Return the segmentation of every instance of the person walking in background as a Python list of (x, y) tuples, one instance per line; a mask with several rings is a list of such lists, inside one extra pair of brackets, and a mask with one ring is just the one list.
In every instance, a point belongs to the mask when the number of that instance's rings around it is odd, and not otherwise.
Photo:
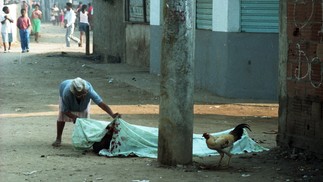
[(80, 20), (79, 14), (82, 8), (83, 3), (80, 1), (78, 6), (77, 7), (75, 11), (76, 15), (76, 19), (75, 26), (78, 27), (79, 25), (78, 24)]
[[(4, 6), (2, 10), (4, 13), (1, 17), (1, 26), (2, 24), (1, 30), (2, 40), (4, 49), (4, 53), (9, 52), (10, 52), (12, 40), (13, 40), (12, 33), (12, 26), (13, 20), (10, 15), (9, 12), (10, 12), (8, 7), (6, 6)], [(6, 42), (7, 44), (8, 42), (8, 50), (7, 47)]]
[(55, 3), (51, 9), (52, 12), (51, 13), (52, 16), (54, 17), (52, 23), (53, 21), (53, 25), (58, 25), (58, 27), (60, 23), (59, 19), (59, 15), (60, 11), (56, 4)]
[(88, 19), (90, 27), (90, 30), (93, 30), (94, 25), (93, 24), (93, 7), (91, 3), (88, 3)]
[(76, 12), (79, 13), (81, 11), (83, 4), (80, 0), (78, 7), (77, 5)]
[(72, 8), (72, 3), (66, 3), (66, 10), (65, 19), (65, 23), (64, 27), (66, 28), (66, 33), (65, 37), (66, 41), (66, 46), (69, 47), (70, 47), (70, 40), (72, 40), (78, 43), (80, 42), (78, 38), (74, 37), (73, 32), (74, 34), (74, 30), (76, 17), (74, 10)]
[(87, 9), (87, 5), (83, 4), (85, 5), (82, 5), (81, 11), (79, 13), (80, 20), (79, 24), (80, 38), (79, 47), (82, 47), (83, 42), (83, 38), (86, 31), (89, 25), (88, 18), (88, 13), (86, 9)]
[(26, 11), (26, 16), (29, 17), (29, 13), (28, 15), (30, 7), (26, 1), (24, 1), (26, 0), (22, 1), (21, 9), (25, 9)]
[(104, 103), (102, 99), (97, 93), (94, 89), (91, 83), (81, 78), (78, 77), (74, 79), (69, 79), (62, 82), (59, 87), (59, 112), (57, 122), (57, 133), (56, 140), (51, 145), (58, 148), (61, 144), (61, 139), (64, 127), (66, 122), (71, 122), (75, 123), (77, 118), (89, 118), (89, 111), (91, 103), (91, 100), (96, 104), (104, 111), (113, 118), (120, 117), (119, 113), (114, 113), (108, 105)]
[(29, 18), (26, 13), (26, 11), (25, 9), (21, 9), (21, 15), (18, 19), (17, 22), (17, 26), (19, 30), (20, 38), (21, 43), (22, 53), (29, 52), (29, 27), (31, 26), (31, 22)]
[(32, 28), (33, 32), (35, 35), (35, 42), (38, 43), (40, 29), (41, 27), (41, 23), (42, 13), (39, 9), (39, 5), (37, 4), (36, 3), (34, 11), (32, 13)]
[(59, 19), (59, 26), (64, 26), (64, 10), (62, 9), (60, 10)]

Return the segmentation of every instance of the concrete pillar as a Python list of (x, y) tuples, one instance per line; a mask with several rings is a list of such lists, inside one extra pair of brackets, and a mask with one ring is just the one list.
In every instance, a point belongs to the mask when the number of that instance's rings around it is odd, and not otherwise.
[(280, 22), (279, 43), (279, 76), (279, 107), (278, 132), (277, 136), (276, 141), (278, 144), (283, 143), (286, 137), (287, 110), (288, 106), (287, 91), (287, 85), (286, 81), (287, 75), (287, 66), (288, 54), (288, 50), (287, 17), (287, 7), (288, 3), (285, 1), (280, 1)]
[(94, 22), (93, 37), (93, 53), (101, 55), (104, 62), (111, 63), (117, 63), (126, 62), (125, 58), (126, 38), (126, 24), (124, 20), (124, 7), (125, 9), (124, 1), (118, 0), (110, 1), (106, 1), (101, 0), (97, 1), (93, 1), (94, 15), (93, 24)]
[(192, 146), (193, 124), (193, 104), (194, 82), (194, 67), (195, 33), (195, 1), (180, 0), (176, 1), (170, 0), (163, 1), (163, 28), (161, 66), (161, 82), (160, 95), (161, 99), (160, 106), (159, 134), (158, 145), (158, 161), (164, 165), (175, 165), (180, 164), (184, 165), (192, 163)]

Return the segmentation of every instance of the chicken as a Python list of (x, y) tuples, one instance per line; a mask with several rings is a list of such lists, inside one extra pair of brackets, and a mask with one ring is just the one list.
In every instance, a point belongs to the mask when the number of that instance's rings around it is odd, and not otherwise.
[(219, 153), (221, 157), (219, 161), (218, 166), (221, 166), (222, 159), (223, 159), (225, 153), (229, 158), (228, 161), (227, 165), (228, 167), (232, 156), (232, 155), (230, 152), (233, 146), (233, 143), (239, 140), (242, 136), (245, 128), (249, 129), (251, 131), (248, 124), (238, 124), (229, 134), (225, 134), (220, 136), (213, 136), (208, 133), (204, 133), (203, 136), (206, 140), (207, 147), (213, 150), (215, 150)]

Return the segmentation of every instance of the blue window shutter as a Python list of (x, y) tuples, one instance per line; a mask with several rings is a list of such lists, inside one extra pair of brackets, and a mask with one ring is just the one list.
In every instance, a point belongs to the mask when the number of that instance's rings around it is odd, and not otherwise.
[(279, 0), (241, 0), (241, 31), (244, 32), (274, 33), (278, 33), (279, 31)]
[(212, 30), (212, 0), (197, 0), (196, 3), (196, 25), (197, 29), (203, 29)]

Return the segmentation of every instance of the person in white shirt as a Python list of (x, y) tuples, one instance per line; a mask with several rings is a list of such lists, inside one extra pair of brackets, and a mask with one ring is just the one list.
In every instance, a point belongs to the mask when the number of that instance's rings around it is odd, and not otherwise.
[(86, 10), (87, 9), (87, 5), (83, 4), (81, 9), (79, 13), (80, 20), (79, 24), (80, 38), (79, 47), (82, 47), (83, 39), (83, 37), (87, 29), (89, 28), (88, 13)]
[[(4, 6), (2, 10), (3, 10), (4, 14), (2, 14), (1, 19), (1, 32), (3, 43), (4, 50), (5, 54), (7, 51), (9, 52), (11, 48), (11, 43), (13, 39), (12, 36), (12, 27), (13, 19), (10, 17), (9, 12), (9, 8), (6, 6)], [(6, 43), (8, 43), (8, 51), (7, 48)]]
[(51, 9), (52, 13), (51, 13), (54, 18), (52, 22), (54, 26), (55, 25), (59, 25), (59, 16), (60, 10), (55, 3)]
[(73, 35), (74, 31), (76, 16), (74, 10), (72, 8), (72, 3), (66, 3), (66, 11), (67, 9), (65, 16), (65, 23), (66, 33), (65, 37), (66, 41), (66, 46), (69, 47), (70, 47), (70, 40), (72, 40), (78, 43), (79, 45), (80, 40), (76, 37)]

